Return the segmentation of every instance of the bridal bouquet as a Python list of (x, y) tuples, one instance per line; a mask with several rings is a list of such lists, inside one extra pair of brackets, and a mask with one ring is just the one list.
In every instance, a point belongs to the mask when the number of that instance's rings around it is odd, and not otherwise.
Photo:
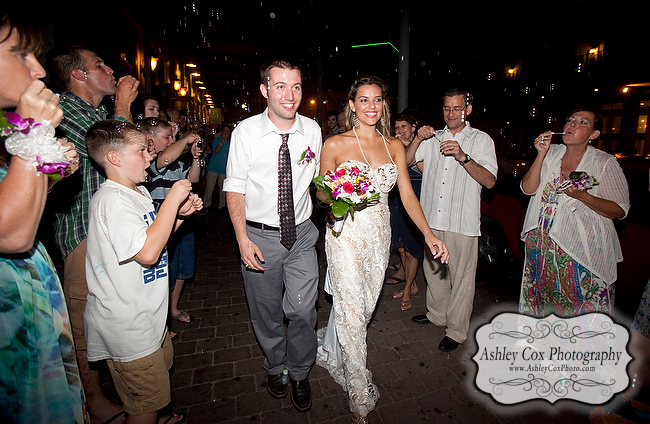
[(331, 207), (333, 216), (337, 219), (333, 225), (332, 232), (333, 236), (339, 236), (343, 227), (344, 221), (349, 212), (352, 217), (355, 210), (366, 206), (370, 203), (379, 200), (380, 194), (373, 186), (367, 174), (358, 167), (353, 165), (345, 164), (338, 167), (334, 172), (329, 171), (324, 175), (314, 178), (314, 182), (319, 192), (332, 202)]

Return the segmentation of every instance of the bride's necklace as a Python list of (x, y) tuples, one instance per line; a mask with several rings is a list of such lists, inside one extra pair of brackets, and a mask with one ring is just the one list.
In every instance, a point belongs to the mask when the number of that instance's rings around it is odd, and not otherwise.
[[(365, 161), (372, 170), (372, 167), (369, 162), (365, 155), (361, 146), (360, 140), (356, 132), (356, 127), (353, 127), (352, 129), (355, 136), (362, 155)], [(390, 160), (393, 165), (395, 165), (389, 150), (387, 144), (386, 140), (383, 134), (375, 127), (375, 129), (379, 134), (382, 138), (385, 147), (388, 154)]]

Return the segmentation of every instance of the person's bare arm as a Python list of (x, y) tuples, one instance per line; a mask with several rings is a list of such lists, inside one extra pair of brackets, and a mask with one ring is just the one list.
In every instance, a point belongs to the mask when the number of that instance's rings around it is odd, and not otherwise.
[(127, 75), (119, 79), (116, 87), (114, 116), (120, 116), (132, 122), (131, 105), (136, 98), (138, 94), (139, 81), (135, 78), (129, 75)]
[(175, 142), (166, 148), (157, 155), (156, 160), (157, 167), (160, 169), (173, 162), (177, 160), (184, 152), (188, 145), (192, 145), (201, 138), (197, 134), (190, 133), (185, 137)]
[[(38, 173), (22, 159), (14, 156), (9, 160), (9, 169), (6, 176), (0, 183), (0, 253), (20, 253), (29, 250), (33, 245), (40, 220), (42, 216), (48, 190), (48, 177), (42, 173)], [(21, 95), (15, 111), (20, 115), (22, 119), (32, 118), (37, 122), (48, 120), (53, 126), (57, 126), (61, 120), (63, 113), (60, 107), (58, 98), (48, 89), (42, 81), (36, 80), (31, 83)]]
[[(473, 179), (486, 188), (492, 188), (496, 182), (496, 177), (484, 167), (473, 160), (471, 160), (463, 165), (464, 168)], [(467, 159), (467, 154), (462, 149), (456, 140), (451, 139), (441, 142), (440, 146), (441, 150), (441, 154), (454, 157), (454, 159), (460, 163), (464, 163)]]
[(47, 193), (47, 176), (34, 170), (21, 158), (15, 156), (10, 159), (9, 169), (6, 176), (0, 183), (0, 253), (18, 253), (28, 251), (33, 246), (39, 224), (45, 205)]
[(251, 241), (248, 237), (246, 225), (244, 194), (233, 192), (226, 192), (226, 201), (231, 220), (239, 247), (241, 258), (243, 262), (249, 269), (257, 271), (263, 271), (264, 269), (258, 262), (264, 263), (264, 259), (261, 251), (256, 244)]
[(564, 192), (565, 194), (582, 202), (592, 210), (603, 217), (611, 219), (620, 219), (625, 217), (625, 212), (618, 204), (613, 201), (594, 196), (585, 190), (580, 190), (570, 185)]
[(538, 153), (530, 168), (529, 169), (522, 179), (521, 183), (521, 188), (524, 194), (531, 195), (536, 192), (540, 184), (542, 164), (550, 147), (550, 141), (551, 133), (547, 132), (539, 135), (534, 142), (534, 146)]
[(176, 181), (167, 194), (153, 222), (146, 230), (147, 237), (144, 246), (134, 257), (136, 261), (144, 265), (152, 265), (158, 262), (160, 256), (168, 241), (170, 236), (178, 225), (177, 217), (180, 205), (184, 203), (188, 198), (191, 188), (191, 183), (187, 179)]
[(197, 143), (192, 143), (191, 150), (193, 158), (188, 174), (188, 178), (192, 183), (196, 183), (200, 180), (201, 174), (201, 168), (199, 164), (200, 159), (203, 152), (201, 148), (197, 147)]
[(400, 198), (405, 210), (413, 222), (423, 234), (425, 242), (436, 259), (440, 258), (443, 263), (447, 263), (449, 258), (449, 252), (444, 242), (434, 235), (425, 217), (418, 199), (413, 190), (409, 176), (407, 167), (405, 164), (405, 149), (401, 143), (396, 143), (392, 146), (391, 151), (394, 156), (394, 161), (398, 168), (398, 176), (397, 185), (399, 190)]
[(418, 131), (416, 136), (412, 142), (405, 148), (405, 158), (407, 167), (413, 165), (415, 162), (415, 155), (418, 148), (421, 142), (434, 136), (435, 130), (430, 126), (422, 126)]
[(213, 149), (214, 153), (219, 153), (223, 146), (226, 140), (222, 137), (220, 143)]

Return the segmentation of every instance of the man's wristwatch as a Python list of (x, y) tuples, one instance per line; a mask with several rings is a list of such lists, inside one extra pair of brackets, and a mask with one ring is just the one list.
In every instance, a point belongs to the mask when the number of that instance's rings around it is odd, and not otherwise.
[(466, 154), (466, 159), (463, 161), (459, 161), (459, 163), (461, 166), (465, 166), (465, 164), (466, 164), (472, 160), (473, 159), (469, 156), (471, 155)]

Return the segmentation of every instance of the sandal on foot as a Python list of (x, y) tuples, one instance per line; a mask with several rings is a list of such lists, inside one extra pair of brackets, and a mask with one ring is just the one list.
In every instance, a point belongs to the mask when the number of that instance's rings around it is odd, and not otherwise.
[(192, 318), (190, 314), (189, 314), (185, 311), (181, 311), (177, 314), (169, 317), (173, 320), (184, 323), (190, 323), (192, 322)]
[(405, 281), (406, 280), (393, 277), (388, 277), (390, 278), (385, 279), (384, 284), (389, 285), (393, 285), (403, 283), (405, 283)]
[(402, 311), (406, 311), (412, 308), (411, 300), (410, 299), (406, 300), (403, 300), (403, 298), (400, 302), (400, 308)]
[(398, 290), (392, 294), (393, 299), (401, 299), (403, 295), (403, 290)]

